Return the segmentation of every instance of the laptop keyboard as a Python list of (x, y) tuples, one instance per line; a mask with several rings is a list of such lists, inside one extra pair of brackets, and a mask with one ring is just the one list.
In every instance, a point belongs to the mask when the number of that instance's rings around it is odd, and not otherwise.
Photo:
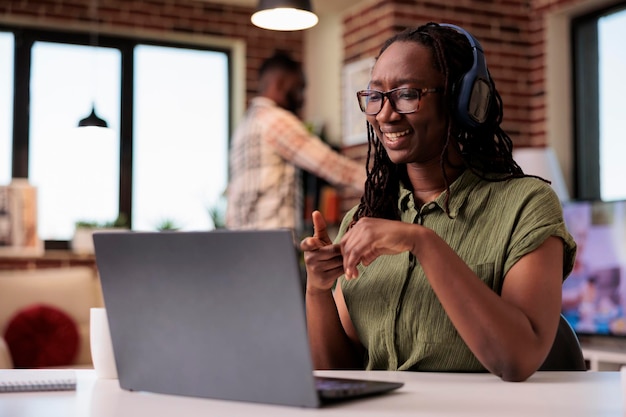
[(316, 388), (322, 397), (331, 398), (349, 397), (362, 395), (367, 392), (368, 385), (367, 381), (361, 381), (346, 379), (319, 377), (315, 377)]

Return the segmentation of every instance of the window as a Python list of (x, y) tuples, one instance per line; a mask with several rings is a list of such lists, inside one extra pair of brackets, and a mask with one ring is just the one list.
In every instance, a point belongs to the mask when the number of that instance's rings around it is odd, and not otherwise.
[(12, 142), (13, 87), (13, 60), (14, 38), (12, 33), (4, 32), (0, 32), (0, 185), (5, 185), (9, 183), (11, 179), (11, 160), (12, 154), (11, 150)]
[(599, 19), (599, 41), (600, 101), (599, 105), (600, 121), (600, 168), (601, 196), (603, 200), (626, 199), (626, 187), (623, 182), (626, 177), (626, 165), (623, 158), (626, 153), (626, 142), (624, 138), (623, 122), (626, 116), (626, 88), (623, 77), (626, 72), (626, 49), (623, 44), (626, 37), (626, 8), (624, 10), (608, 15)]
[(576, 19), (572, 24), (574, 52), (575, 108), (576, 194), (579, 199), (590, 199), (615, 200), (626, 199), (626, 188), (623, 184), (623, 180), (626, 176), (626, 166), (623, 162), (623, 157), (626, 153), (626, 144), (622, 125), (626, 115), (624, 100), (626, 96), (626, 86), (622, 79), (626, 69), (626, 50), (623, 46), (623, 41), (626, 37), (626, 4), (621, 6)]
[[(157, 42), (101, 36), (97, 47), (89, 45), (90, 36), (21, 29), (0, 38), (0, 88), (16, 92), (15, 110), (5, 104), (6, 94), (0, 96), (0, 147), (10, 147), (0, 155), (12, 163), (12, 171), (1, 175), (25, 177), (38, 188), (38, 231), (49, 247), (64, 247), (71, 238), (77, 221), (113, 222), (121, 213), (128, 218), (134, 230), (156, 230), (166, 222), (183, 230), (208, 230), (214, 227), (210, 210), (219, 204), (227, 183), (227, 158), (231, 105), (231, 66), (229, 49), (208, 47), (192, 44)], [(107, 121), (109, 128), (77, 128), (78, 121), (91, 112), (93, 105), (98, 115)], [(5, 56), (14, 57), (19, 71), (13, 80), (6, 80), (4, 74), (13, 74), (13, 66), (4, 72)], [(15, 120), (13, 139), (4, 139), (4, 119)]]
[(209, 214), (209, 209), (216, 205), (226, 186), (227, 177), (228, 127), (228, 89), (224, 78), (227, 71), (227, 60), (225, 54), (146, 45), (140, 45), (135, 48), (135, 108), (133, 162), (133, 229), (153, 230), (168, 221), (180, 229), (209, 229), (213, 226)]
[[(31, 52), (31, 86), (29, 158), (29, 182), (38, 189), (38, 235), (45, 240), (69, 240), (73, 234), (75, 222), (79, 220), (105, 222), (113, 220), (117, 217), (119, 206), (119, 135), (121, 54), (118, 49), (45, 42), (34, 42)], [(78, 121), (90, 113), (94, 104), (99, 116), (108, 121), (109, 130), (93, 127), (77, 128)]]

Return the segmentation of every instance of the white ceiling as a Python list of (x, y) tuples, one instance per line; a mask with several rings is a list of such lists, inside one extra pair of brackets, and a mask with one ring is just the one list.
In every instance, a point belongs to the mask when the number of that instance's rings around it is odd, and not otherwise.
[[(366, 0), (311, 0), (314, 11), (319, 14), (325, 14), (341, 12)], [(253, 8), (257, 6), (258, 0), (200, 0), (203, 1), (207, 1), (217, 3), (235, 5), (239, 5)]]

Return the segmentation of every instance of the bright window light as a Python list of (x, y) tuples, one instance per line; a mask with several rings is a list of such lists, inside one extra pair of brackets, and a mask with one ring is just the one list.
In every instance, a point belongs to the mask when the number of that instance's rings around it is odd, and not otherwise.
[(626, 144), (623, 125), (626, 115), (624, 103), (626, 95), (626, 85), (623, 80), (623, 76), (626, 72), (626, 49), (623, 44), (626, 37), (626, 10), (599, 19), (598, 33), (599, 41), (600, 105), (600, 170), (601, 198), (608, 201), (613, 200), (626, 199), (626, 187), (623, 182), (626, 177), (626, 166), (623, 159), (626, 154)]
[(135, 79), (133, 170), (133, 205), (132, 222), (134, 230), (155, 230), (167, 223), (181, 230), (211, 230), (214, 226), (209, 210), (221, 204), (227, 181), (229, 100), (228, 95), (228, 57), (226, 53), (158, 46), (140, 45), (135, 48)]
[[(36, 42), (32, 48), (31, 71), (31, 91), (29, 169), (30, 183), (38, 188), (38, 230), (40, 238), (46, 240), (71, 240), (77, 221), (112, 222), (117, 216), (119, 204), (119, 135), (121, 54), (117, 49), (46, 42)], [(108, 121), (110, 129), (90, 128), (77, 128), (78, 121), (89, 114), (94, 102), (98, 115)]]
[(12, 142), (13, 88), (13, 68), (14, 62), (13, 58), (14, 40), (14, 36), (12, 33), (0, 32), (0, 185), (5, 185), (9, 183), (11, 179), (12, 161)]

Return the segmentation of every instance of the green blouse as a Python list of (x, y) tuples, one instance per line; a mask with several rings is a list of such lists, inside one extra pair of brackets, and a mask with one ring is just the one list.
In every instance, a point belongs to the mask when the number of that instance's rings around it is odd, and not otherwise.
[[(398, 204), (403, 222), (421, 224), (435, 231), (495, 293), (500, 295), (505, 275), (520, 258), (536, 249), (550, 236), (560, 237), (564, 243), (564, 259), (563, 280), (573, 269), (576, 246), (564, 223), (561, 205), (556, 195), (548, 184), (536, 178), (520, 178), (497, 182), (484, 181), (467, 170), (450, 186), (449, 217), (444, 208), (446, 191), (431, 203), (416, 207), (411, 191), (401, 187)], [(360, 339), (367, 352), (364, 361), (365, 369), (441, 371), (486, 371), (458, 334), (428, 282), (418, 262), (408, 253), (381, 256), (368, 267), (359, 266), (359, 279), (348, 281), (342, 276), (341, 284), (347, 307)], [(336, 241), (340, 240), (353, 216), (356, 206), (344, 218)]]

